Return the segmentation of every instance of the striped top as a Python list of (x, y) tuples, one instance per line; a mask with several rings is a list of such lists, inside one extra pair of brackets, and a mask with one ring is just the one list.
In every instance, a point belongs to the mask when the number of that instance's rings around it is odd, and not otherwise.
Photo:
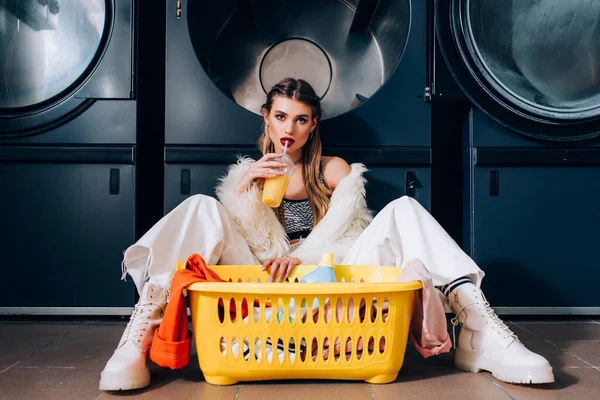
[(283, 198), (283, 203), (285, 230), (289, 240), (299, 239), (307, 237), (313, 229), (313, 215), (308, 198), (301, 200), (291, 200)]
[[(284, 198), (282, 201), (285, 225), (285, 230), (289, 240), (292, 240), (306, 238), (311, 232), (314, 224), (313, 215), (308, 198), (300, 200), (292, 200)], [(322, 174), (318, 177), (327, 188)]]

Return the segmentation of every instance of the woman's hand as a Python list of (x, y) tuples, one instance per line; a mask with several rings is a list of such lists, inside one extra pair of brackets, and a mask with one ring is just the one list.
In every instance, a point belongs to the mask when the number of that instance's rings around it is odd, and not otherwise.
[(260, 183), (264, 182), (264, 179), (274, 177), (280, 175), (284, 175), (282, 171), (276, 169), (287, 165), (280, 161), (282, 154), (268, 153), (256, 162), (250, 164), (250, 166), (236, 187), (235, 191), (238, 196), (245, 191), (252, 183)]
[(280, 282), (289, 277), (292, 271), (295, 266), (301, 264), (301, 260), (296, 257), (280, 257), (282, 258), (271, 259), (267, 260), (263, 265), (262, 271), (269, 269), (270, 278), (269, 278), (268, 282), (274, 282), (272, 281)]

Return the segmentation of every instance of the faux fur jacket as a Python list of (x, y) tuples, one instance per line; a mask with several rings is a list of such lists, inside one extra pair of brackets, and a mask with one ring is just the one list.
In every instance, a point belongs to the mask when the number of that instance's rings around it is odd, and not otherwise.
[(235, 188), (254, 160), (245, 157), (239, 159), (237, 163), (230, 166), (227, 174), (220, 179), (216, 191), (217, 197), (239, 229), (254, 254), (261, 263), (268, 259), (289, 255), (297, 257), (305, 264), (317, 264), (323, 252), (330, 252), (334, 254), (334, 262), (339, 264), (357, 238), (372, 220), (372, 213), (366, 206), (365, 191), (366, 181), (362, 174), (368, 169), (362, 164), (352, 164), (350, 174), (342, 179), (333, 192), (327, 213), (306, 238), (291, 246), (284, 229), (273, 210), (261, 202), (262, 191), (255, 185), (240, 195), (235, 194)]

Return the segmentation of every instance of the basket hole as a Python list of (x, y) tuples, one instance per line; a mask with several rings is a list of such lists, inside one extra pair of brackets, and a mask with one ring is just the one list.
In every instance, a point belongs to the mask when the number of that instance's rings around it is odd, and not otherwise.
[(378, 305), (377, 300), (375, 297), (372, 299), (371, 316), (371, 322), (375, 323), (377, 316), (378, 311), (377, 309)]
[(230, 302), (229, 313), (231, 322), (234, 323), (235, 323), (236, 319), (236, 306), (235, 299), (231, 297)]
[(380, 339), (379, 344), (379, 350), (380, 354), (383, 354), (385, 350), (386, 340), (384, 336), (383, 335)]
[(362, 337), (359, 337), (357, 341), (357, 349), (356, 353), (357, 355), (357, 359), (360, 360), (362, 359), (364, 347), (364, 342)]
[(304, 297), (301, 302), (301, 307), (300, 309), (301, 321), (304, 325), (305, 324), (307, 320), (308, 309), (307, 305), (307, 301)]
[(307, 346), (305, 338), (302, 338), (300, 344), (300, 357), (302, 362), (305, 362), (306, 358), (307, 350)]
[(294, 338), (290, 338), (289, 346), (288, 350), (287, 354), (288, 352), (289, 361), (293, 363), (295, 360), (296, 352), (296, 348)]
[(299, 283), (299, 281), (298, 277), (295, 277), (293, 282), (295, 283)]
[(261, 283), (261, 278), (257, 278), (256, 282), (259, 283)]
[(267, 360), (270, 364), (272, 361), (273, 357), (273, 353), (272, 342), (270, 337), (267, 337), (266, 344), (266, 352)]
[(368, 353), (370, 356), (373, 355), (375, 343), (374, 342), (374, 338), (372, 337), (369, 338), (368, 347)]
[(240, 278), (238, 278), (237, 282), (240, 283), (242, 283), (242, 279)]
[(361, 278), (359, 282), (362, 283), (366, 282), (365, 281), (364, 278)]
[(279, 338), (277, 344), (277, 353), (279, 362), (282, 363), (283, 361), (284, 356), (285, 352), (285, 347), (284, 342), (282, 338)]
[(351, 357), (352, 353), (352, 340), (349, 336), (346, 341), (345, 350), (346, 360), (349, 361)]
[(220, 340), (220, 351), (223, 356), (226, 356), (227, 354), (227, 345), (225, 337), (221, 337)]
[(250, 352), (249, 349), (249, 341), (247, 337), (244, 337), (243, 342), (243, 352), (245, 361), (248, 361), (249, 359)]
[(230, 278), (229, 277), (228, 282), (233, 282), (232, 278)]
[(347, 280), (343, 277), (342, 277), (340, 282), (343, 283), (347, 282), (345, 281)]
[(334, 345), (334, 355), (335, 361), (339, 361), (340, 355), (342, 351), (341, 345), (341, 341), (339, 337), (338, 336), (335, 340)]
[(336, 311), (335, 313), (336, 317), (336, 321), (339, 325), (342, 321), (343, 315), (343, 303), (341, 298), (338, 298), (336, 304)]
[[(242, 307), (240, 311), (241, 313), (242, 311), (243, 310), (247, 310), (249, 311), (247, 299), (245, 298), (243, 298), (242, 303)], [(248, 322), (249, 318), (247, 317), (245, 318), (243, 318), (243, 321), (246, 325)]]
[(285, 318), (284, 303), (283, 299), (281, 298), (278, 299), (277, 308), (277, 320), (279, 324), (283, 324)]
[(221, 324), (224, 322), (224, 316), (225, 312), (224, 307), (224, 303), (222, 298), (219, 298), (218, 301), (218, 308), (217, 306), (219, 320)]
[(248, 278), (247, 282), (250, 283), (252, 282), (252, 278)]
[(256, 337), (254, 341), (254, 350), (255, 358), (257, 362), (261, 362), (260, 361), (262, 353), (261, 344), (260, 338)]
[(363, 299), (362, 297), (360, 302), (359, 309), (359, 317), (360, 323), (363, 323), (365, 319), (366, 309), (366, 305), (364, 297)]
[(318, 298), (314, 298), (312, 306), (312, 310), (311, 310), (313, 318), (313, 321), (316, 325), (319, 319), (319, 303)]
[(317, 360), (318, 352), (318, 342), (317, 338), (313, 338), (311, 348), (311, 357), (313, 361), (315, 361)]
[(296, 306), (295, 299), (293, 298), (291, 298), (288, 305), (288, 313), (290, 321), (293, 325), (297, 317), (296, 312)]
[(233, 337), (231, 343), (231, 353), (236, 359), (238, 355), (238, 343), (236, 337)]
[(330, 352), (329, 343), (329, 339), (327, 338), (325, 338), (323, 344), (323, 357), (324, 361), (328, 361), (329, 360)]
[(382, 319), (384, 323), (387, 321), (389, 313), (389, 302), (387, 297), (385, 297), (383, 301), (382, 308)]
[(348, 322), (351, 323), (353, 322), (354, 318), (354, 299), (352, 298), (350, 298), (348, 304), (347, 314)]
[(268, 301), (267, 300), (264, 310), (265, 320), (267, 324), (270, 324), (272, 320), (272, 304)]
[(326, 298), (324, 306), (324, 319), (326, 324), (329, 324), (331, 320), (331, 316), (332, 312), (331, 307), (331, 303), (329, 298)]
[(355, 282), (355, 279), (353, 278), (351, 278), (350, 282)]
[(260, 313), (261, 315), (260, 308), (260, 304), (259, 300), (255, 298), (254, 300), (253, 307), (253, 315), (254, 321), (257, 325), (260, 321)]

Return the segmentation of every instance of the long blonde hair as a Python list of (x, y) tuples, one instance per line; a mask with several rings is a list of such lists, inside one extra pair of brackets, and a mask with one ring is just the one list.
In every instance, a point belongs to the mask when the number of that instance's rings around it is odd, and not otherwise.
[[(309, 203), (313, 214), (313, 226), (317, 224), (325, 215), (329, 207), (332, 191), (325, 186), (321, 179), (321, 166), (322, 146), (319, 131), (320, 121), (322, 114), (320, 100), (311, 86), (305, 81), (300, 79), (286, 78), (274, 86), (267, 95), (266, 103), (262, 107), (263, 112), (270, 112), (275, 96), (281, 96), (300, 101), (308, 105), (312, 108), (313, 117), (317, 119), (317, 124), (303, 148), (301, 158), (303, 166), (302, 172), (303, 180), (308, 196)], [(275, 152), (275, 146), (264, 126), (263, 131), (258, 141), (258, 149), (264, 154)], [(282, 205), (276, 211), (280, 221), (284, 224)]]

